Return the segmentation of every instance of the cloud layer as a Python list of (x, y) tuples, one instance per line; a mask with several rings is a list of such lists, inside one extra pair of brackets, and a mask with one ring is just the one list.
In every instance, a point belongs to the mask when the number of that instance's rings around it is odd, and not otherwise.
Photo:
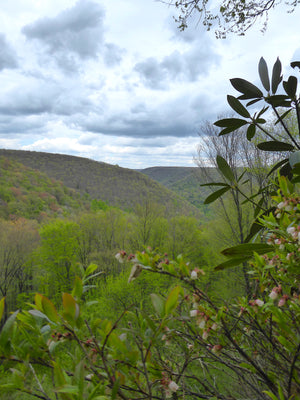
[[(192, 165), (198, 141), (197, 132), (203, 121), (209, 119), (213, 121), (220, 113), (227, 110), (226, 95), (231, 89), (228, 80), (238, 73), (240, 77), (256, 79), (256, 65), (261, 54), (257, 55), (257, 33), (250, 34), (249, 39), (235, 38), (226, 42), (216, 41), (213, 35), (194, 27), (184, 32), (177, 31), (170, 9), (155, 2), (141, 4), (140, 0), (105, 2), (89, 0), (43, 0), (43, 7), (38, 7), (38, 2), (27, 0), (18, 10), (16, 21), (14, 9), (8, 5), (0, 10), (0, 16), (5, 23), (0, 34), (0, 76), (2, 89), (0, 95), (0, 146), (8, 148), (17, 148), (75, 154), (127, 167), (138, 168), (154, 165)], [(299, 43), (292, 25), (284, 31), (289, 40), (283, 50), (283, 58), (289, 62), (292, 55), (300, 52), (290, 42)], [(271, 26), (271, 33), (261, 41), (261, 50), (268, 51), (266, 57), (273, 58), (279, 49), (271, 46), (279, 35)]]

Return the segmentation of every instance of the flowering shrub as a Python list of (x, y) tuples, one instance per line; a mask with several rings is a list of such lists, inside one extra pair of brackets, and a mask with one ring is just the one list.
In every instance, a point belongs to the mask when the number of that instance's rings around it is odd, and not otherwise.
[[(7, 375), (7, 382), (0, 385), (1, 392), (22, 392), (40, 399), (98, 399), (146, 399), (247, 398), (297, 399), (300, 392), (299, 374), (300, 336), (299, 258), (300, 198), (292, 192), (294, 188), (282, 177), (278, 194), (273, 198), (277, 205), (275, 213), (261, 218), (262, 239), (268, 243), (267, 253), (262, 254), (260, 243), (248, 245), (252, 255), (251, 259), (252, 295), (234, 300), (227, 304), (220, 304), (204, 292), (202, 282), (205, 271), (191, 265), (180, 256), (172, 260), (149, 249), (129, 256), (123, 251), (116, 256), (120, 261), (133, 264), (130, 280), (137, 279), (140, 273), (164, 274), (173, 279), (174, 285), (166, 296), (151, 294), (153, 311), (151, 315), (141, 309), (128, 309), (113, 322), (99, 318), (89, 321), (85, 320), (85, 309), (90, 306), (82, 301), (82, 296), (86, 289), (89, 279), (95, 275), (95, 265), (91, 265), (81, 278), (76, 278), (72, 294), (64, 293), (61, 310), (56, 309), (50, 300), (40, 294), (36, 294), (35, 303), (29, 311), (17, 311), (5, 322), (0, 335), (0, 354), (2, 365), (2, 376)], [(239, 255), (240, 246), (245, 253), (245, 244), (227, 250), (230, 257)], [(4, 307), (4, 298), (0, 303), (0, 314)]]

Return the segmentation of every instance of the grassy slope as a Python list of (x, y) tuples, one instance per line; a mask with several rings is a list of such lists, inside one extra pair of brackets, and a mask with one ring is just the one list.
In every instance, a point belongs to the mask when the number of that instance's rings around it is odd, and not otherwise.
[(93, 198), (101, 199), (110, 205), (119, 207), (128, 210), (134, 209), (135, 205), (141, 202), (147, 198), (156, 203), (162, 204), (172, 213), (175, 211), (185, 214), (192, 214), (199, 215), (198, 211), (195, 207), (160, 184), (139, 172), (104, 163), (98, 162), (84, 158), (58, 154), (13, 150), (0, 150), (0, 156), (15, 160), (31, 168), (36, 169), (61, 182), (68, 187), (89, 195)]

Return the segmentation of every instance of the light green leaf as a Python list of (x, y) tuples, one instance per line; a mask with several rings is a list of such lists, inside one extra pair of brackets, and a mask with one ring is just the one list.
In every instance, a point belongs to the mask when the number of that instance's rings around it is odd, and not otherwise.
[(150, 296), (152, 303), (153, 306), (155, 310), (159, 316), (163, 317), (165, 312), (165, 306), (164, 308), (165, 303), (164, 299), (160, 296), (154, 293), (150, 295)]
[(47, 297), (43, 296), (42, 297), (41, 301), (43, 309), (43, 310), (46, 315), (51, 321), (56, 322), (58, 321), (58, 314), (56, 309), (54, 305)]
[(72, 296), (75, 297), (78, 301), (81, 297), (83, 292), (83, 284), (81, 278), (80, 279), (77, 275), (75, 278), (74, 287), (72, 291)]
[(166, 301), (164, 309), (165, 309), (165, 315), (168, 315), (177, 307), (178, 303), (179, 295), (181, 291), (182, 290), (180, 286), (176, 286), (171, 292), (168, 297)]

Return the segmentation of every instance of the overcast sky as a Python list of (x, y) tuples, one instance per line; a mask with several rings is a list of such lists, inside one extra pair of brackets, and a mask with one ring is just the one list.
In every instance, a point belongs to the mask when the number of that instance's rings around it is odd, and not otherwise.
[(300, 60), (300, 5), (293, 14), (287, 14), (284, 7), (279, 7), (270, 14), (268, 30), (264, 35), (260, 33), (259, 28), (253, 29), (244, 37), (231, 36), (224, 40), (216, 40), (213, 32), (206, 33), (196, 20), (185, 33), (179, 31), (173, 19), (174, 10), (154, 0), (0, 0), (0, 148), (32, 150), (77, 155), (130, 168), (144, 168), (157, 165), (172, 166), (194, 166), (193, 161), (199, 141), (198, 133), (204, 120), (214, 121), (220, 114), (229, 110), (226, 101), (226, 95), (235, 93), (229, 82), (230, 78), (239, 77), (256, 82), (258, 60), (263, 55), (271, 68), (278, 55), (287, 68), (291, 60)]

